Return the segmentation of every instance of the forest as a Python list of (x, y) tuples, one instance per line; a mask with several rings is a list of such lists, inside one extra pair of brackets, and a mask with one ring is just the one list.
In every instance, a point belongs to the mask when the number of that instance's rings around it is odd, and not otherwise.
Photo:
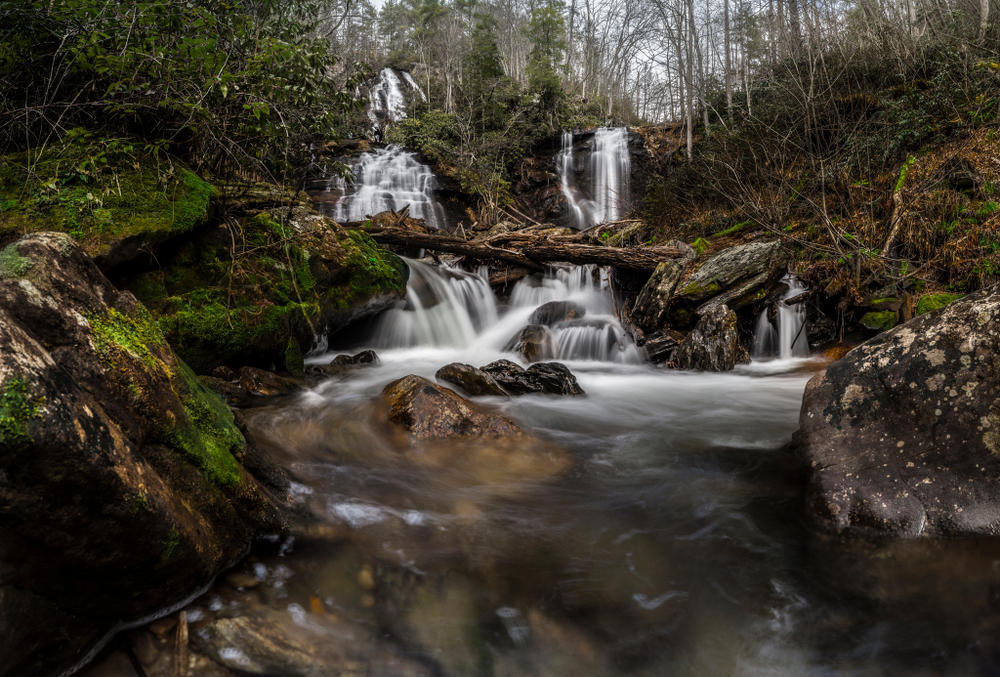
[(984, 0), (0, 0), (0, 657), (0, 677), (345, 677), (508, 677), (997, 674), (1000, 540), (1000, 3)]

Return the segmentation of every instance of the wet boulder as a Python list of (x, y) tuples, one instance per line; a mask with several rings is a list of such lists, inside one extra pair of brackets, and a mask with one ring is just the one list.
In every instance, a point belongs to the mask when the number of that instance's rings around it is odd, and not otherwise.
[(552, 301), (542, 305), (531, 314), (528, 321), (530, 325), (543, 325), (551, 327), (561, 322), (578, 319), (584, 317), (586, 313), (586, 309), (582, 306), (572, 301)]
[(507, 359), (501, 359), (481, 367), (482, 371), (490, 376), (503, 387), (505, 391), (512, 395), (521, 395), (542, 392), (542, 386), (537, 381), (530, 377), (525, 369), (519, 365)]
[(220, 396), (229, 406), (238, 407), (247, 405), (250, 401), (250, 397), (248, 393), (240, 387), (239, 383), (231, 383), (215, 377), (205, 376), (199, 376), (198, 379), (205, 387)]
[(525, 376), (541, 386), (541, 392), (551, 394), (576, 396), (585, 394), (583, 390), (579, 385), (576, 378), (565, 365), (557, 362), (546, 362), (529, 365)]
[(470, 395), (477, 396), (491, 395), (496, 396), (510, 396), (493, 377), (471, 365), (459, 363), (453, 363), (441, 368), (435, 375), (436, 379), (456, 385)]
[(202, 586), (242, 554), (260, 534), (281, 531), (288, 497), (268, 491), (245, 464), (250, 447), (225, 402), (203, 386), (167, 344), (155, 320), (131, 294), (117, 291), (75, 240), (59, 233), (38, 233), (23, 238), (0, 252), (0, 412), (0, 618), (6, 631), (0, 634), (0, 675), (59, 674), (77, 660), (86, 646), (122, 618), (135, 618), (179, 601)]
[(510, 419), (490, 412), (467, 400), (451, 390), (435, 384), (419, 376), (410, 375), (389, 384), (382, 390), (382, 396), (389, 405), (389, 420), (404, 427), (418, 438), (491, 437), (513, 437), (522, 435), (520, 427)]
[(711, 309), (724, 305), (729, 309), (736, 311), (765, 296), (785, 273), (789, 257), (779, 239), (768, 242), (756, 242), (726, 249), (705, 261), (688, 279), (678, 286), (669, 316), (672, 324), (682, 328), (693, 325)]
[(516, 353), (529, 362), (535, 362), (553, 359), (556, 355), (555, 341), (551, 332), (547, 326), (540, 324), (529, 324), (508, 341), (503, 350)]
[(736, 313), (722, 304), (711, 309), (701, 318), (695, 328), (681, 341), (677, 351), (675, 360), (677, 368), (687, 370), (722, 372), (732, 370), (736, 365), (739, 352), (737, 321)]
[(683, 267), (675, 261), (669, 260), (660, 263), (643, 287), (636, 299), (630, 315), (632, 322), (646, 332), (654, 332), (662, 326), (678, 283), (683, 273)]
[(482, 371), (490, 376), (511, 395), (519, 395), (539, 393), (562, 395), (584, 395), (584, 391), (579, 385), (576, 378), (564, 364), (551, 362), (532, 364), (526, 369), (508, 360), (498, 360), (482, 367)]
[(1000, 531), (1000, 369), (995, 358), (1000, 352), (1000, 288), (992, 287), (910, 321), (865, 342), (815, 376), (806, 387), (800, 418), (799, 447), (809, 467), (809, 507), (819, 522), (835, 531), (910, 536), (923, 534), (994, 535)]

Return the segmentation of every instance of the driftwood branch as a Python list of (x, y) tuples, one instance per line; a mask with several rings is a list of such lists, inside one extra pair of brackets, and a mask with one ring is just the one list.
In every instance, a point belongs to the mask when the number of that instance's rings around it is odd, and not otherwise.
[(521, 235), (515, 237), (503, 236), (483, 242), (472, 242), (451, 237), (427, 234), (388, 228), (372, 228), (365, 230), (375, 241), (384, 244), (408, 246), (463, 255), (475, 258), (504, 260), (534, 270), (540, 270), (545, 263), (563, 262), (581, 265), (590, 264), (651, 273), (660, 262), (683, 254), (680, 250), (668, 246), (623, 248), (568, 242), (560, 239)]

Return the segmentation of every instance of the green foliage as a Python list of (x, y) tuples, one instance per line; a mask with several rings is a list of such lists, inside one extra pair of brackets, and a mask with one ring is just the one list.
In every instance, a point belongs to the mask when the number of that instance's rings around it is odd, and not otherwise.
[(0, 446), (8, 448), (14, 448), (30, 441), (28, 425), (31, 420), (41, 418), (41, 409), (44, 404), (44, 398), (31, 398), (28, 384), (23, 378), (16, 376), (5, 382), (0, 393)]
[[(0, 114), (0, 144), (45, 146), (55, 130), (95, 124), (106, 130), (138, 130), (150, 146), (163, 149), (168, 145), (199, 164), (208, 162), (216, 171), (248, 166), (256, 169), (283, 163), (296, 134), (329, 133), (338, 115), (353, 106), (351, 81), (343, 91), (333, 87), (326, 73), (336, 62), (328, 41), (313, 32), (321, 4), (313, 0), (249, 3), (184, 2), (180, 0), (139, 0), (125, 5), (98, 0), (27, 0), (0, 5), (0, 25), (6, 26), (0, 42), (0, 86), (11, 103)], [(55, 103), (61, 108), (58, 129), (51, 118), (32, 113), (36, 106)]]
[(910, 170), (916, 162), (916, 158), (911, 155), (903, 164), (900, 169), (899, 176), (893, 192), (900, 192), (904, 186)]
[(711, 245), (706, 239), (699, 237), (690, 243), (690, 246), (696, 251), (699, 256), (705, 253), (709, 249)]

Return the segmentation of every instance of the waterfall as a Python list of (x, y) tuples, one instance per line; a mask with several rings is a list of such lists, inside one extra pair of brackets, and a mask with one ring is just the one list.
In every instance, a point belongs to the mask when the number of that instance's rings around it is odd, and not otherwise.
[(498, 313), (496, 299), (487, 281), (485, 268), (475, 274), (447, 267), (432, 266), (418, 261), (405, 260), (411, 270), (406, 299), (382, 314), (377, 321), (372, 346), (377, 349), (434, 347), (479, 350), (492, 356), (483, 361), (492, 361), (508, 340), (528, 324), (530, 315), (540, 306), (551, 301), (572, 301), (584, 310), (585, 317), (557, 323), (550, 328), (556, 359), (594, 361), (638, 364), (644, 361), (644, 355), (614, 316), (610, 292), (593, 266), (549, 269), (547, 273), (529, 276), (519, 281), (512, 292), (506, 312), (502, 316)]
[(443, 206), (435, 200), (436, 179), (429, 167), (417, 160), (415, 154), (404, 150), (398, 146), (390, 146), (372, 153), (363, 153), (353, 167), (355, 182), (351, 184), (339, 177), (332, 178), (328, 190), (337, 190), (344, 196), (334, 205), (332, 218), (341, 223), (362, 221), (369, 216), (388, 210), (398, 211), (408, 205), (411, 217), (424, 220), (428, 227), (439, 229), (446, 224)]
[(383, 121), (397, 121), (406, 117), (405, 106), (404, 85), (392, 68), (385, 68), (380, 72), (379, 81), (369, 89), (369, 98), (368, 113), (373, 126), (377, 126)]
[(594, 149), (590, 158), (590, 167), (592, 179), (592, 194), (597, 207), (590, 218), (593, 224), (617, 220), (622, 214), (622, 206), (627, 204), (629, 199), (630, 181), (630, 161), (627, 128), (600, 128), (595, 132)]
[(754, 344), (751, 356), (756, 359), (764, 359), (774, 357), (786, 359), (810, 356), (805, 324), (807, 311), (804, 304), (789, 305), (784, 302), (807, 290), (794, 275), (789, 274), (781, 279), (790, 288), (777, 304), (777, 330), (768, 318), (768, 308), (764, 309), (758, 319), (754, 336)]
[(574, 139), (572, 132), (566, 131), (562, 132), (561, 149), (556, 158), (556, 165), (561, 187), (569, 209), (569, 225), (579, 230), (593, 225), (618, 219), (622, 212), (622, 206), (628, 202), (630, 189), (630, 159), (628, 145), (628, 133), (626, 128), (600, 128), (594, 133), (593, 147), (587, 163), (587, 170), (590, 177), (588, 194), (577, 187), (573, 147)]

